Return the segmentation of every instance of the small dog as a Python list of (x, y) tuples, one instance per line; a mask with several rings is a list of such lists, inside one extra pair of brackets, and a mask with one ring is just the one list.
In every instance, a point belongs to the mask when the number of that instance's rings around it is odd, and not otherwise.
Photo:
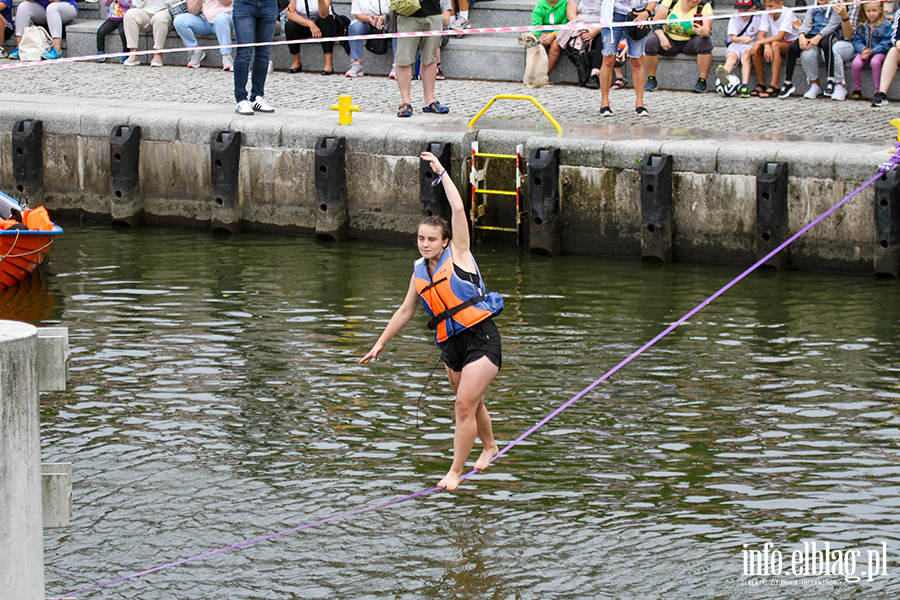
[(549, 81), (548, 72), (548, 58), (546, 50), (540, 42), (535, 34), (529, 32), (525, 32), (518, 38), (518, 44), (526, 47), (526, 59), (525, 70), (523, 80), (524, 87), (529, 88), (538, 88), (547, 85)]

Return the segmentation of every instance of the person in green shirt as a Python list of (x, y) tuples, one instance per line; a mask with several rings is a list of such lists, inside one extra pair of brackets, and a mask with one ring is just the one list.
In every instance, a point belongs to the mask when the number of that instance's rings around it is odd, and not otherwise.
[[(566, 14), (567, 0), (539, 0), (532, 13), (532, 26), (556, 25), (561, 26), (569, 22)], [(550, 31), (542, 34), (538, 39), (547, 50), (548, 54), (548, 73), (552, 71), (561, 54), (561, 48), (556, 42), (557, 31)]]

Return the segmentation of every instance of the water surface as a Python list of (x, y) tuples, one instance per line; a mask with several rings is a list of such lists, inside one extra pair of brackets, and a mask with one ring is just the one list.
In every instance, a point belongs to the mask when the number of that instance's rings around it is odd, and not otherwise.
[[(900, 288), (896, 281), (808, 273), (768, 272), (753, 275), (452, 494), (442, 492), (284, 536), (78, 596), (88, 598), (192, 599), (389, 598), (896, 598), (900, 593), (900, 486), (898, 401)], [(0, 297), (0, 309), (39, 324), (68, 326), (71, 351), (68, 391), (42, 394), (43, 459), (74, 464), (74, 513), (70, 528), (45, 530), (46, 595), (54, 596), (432, 487), (447, 470), (452, 452), (452, 396), (438, 361), (422, 314), (394, 340), (376, 364), (357, 365), (406, 293), (416, 248), (358, 242), (326, 244), (303, 238), (153, 229), (114, 229), (70, 223), (38, 275), (17, 294)], [(499, 442), (509, 442), (738, 274), (740, 267), (666, 265), (572, 256), (549, 258), (484, 247), (475, 253), (487, 283), (506, 297), (507, 309), (497, 320), (503, 337), (504, 364), (487, 397)], [(862, 552), (856, 573), (866, 570), (867, 552), (887, 543), (888, 573), (850, 584), (840, 576), (745, 577), (742, 551), (768, 543), (784, 554), (784, 567), (804, 542)]]

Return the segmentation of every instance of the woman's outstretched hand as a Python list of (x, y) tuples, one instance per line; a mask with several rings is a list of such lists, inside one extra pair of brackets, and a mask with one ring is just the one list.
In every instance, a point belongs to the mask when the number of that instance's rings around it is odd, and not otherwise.
[(377, 360), (378, 354), (384, 349), (384, 345), (376, 344), (359, 362), (359, 364), (363, 364), (367, 363), (372, 360)]
[(430, 163), (431, 167), (435, 174), (440, 174), (444, 169), (439, 160), (433, 153), (425, 151), (427, 152), (421, 152), (420, 159), (424, 160)]

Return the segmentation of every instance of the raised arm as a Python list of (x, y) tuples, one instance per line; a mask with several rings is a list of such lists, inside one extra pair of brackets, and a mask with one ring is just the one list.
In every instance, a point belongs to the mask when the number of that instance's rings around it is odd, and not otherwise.
[(413, 318), (418, 302), (418, 294), (416, 290), (414, 277), (411, 277), (409, 287), (406, 296), (401, 305), (395, 312), (384, 331), (370, 351), (358, 362), (362, 364), (368, 363), (371, 360), (376, 359), (389, 341)]
[(468, 272), (474, 272), (475, 266), (470, 253), (470, 239), (468, 222), (461, 196), (450, 176), (435, 155), (429, 152), (422, 152), (420, 158), (429, 162), (435, 173), (439, 175), (451, 209), (451, 229), (452, 233), (451, 246), (455, 262)]

